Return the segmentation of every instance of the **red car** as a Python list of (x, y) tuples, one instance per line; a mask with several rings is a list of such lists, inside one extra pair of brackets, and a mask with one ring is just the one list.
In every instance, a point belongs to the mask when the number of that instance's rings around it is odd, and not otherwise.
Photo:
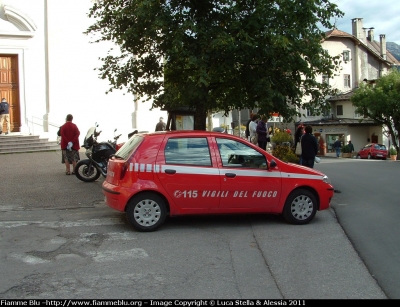
[(357, 159), (379, 159), (386, 160), (388, 156), (388, 152), (385, 145), (376, 143), (371, 143), (366, 145), (359, 151), (357, 155)]
[(168, 131), (153, 133), (139, 133), (130, 138), (116, 154), (109, 160), (107, 176), (102, 186), (106, 204), (113, 209), (126, 213), (129, 221), (137, 231), (153, 231), (163, 224), (167, 216), (203, 214), (223, 214), (262, 213), (281, 214), (291, 224), (305, 224), (311, 221), (318, 210), (329, 209), (334, 190), (327, 176), (317, 170), (281, 161), (260, 148), (241, 138), (224, 133), (201, 131)]

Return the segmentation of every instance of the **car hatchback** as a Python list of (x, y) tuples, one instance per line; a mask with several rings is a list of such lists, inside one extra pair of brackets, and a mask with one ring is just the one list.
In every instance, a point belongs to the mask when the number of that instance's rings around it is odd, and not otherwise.
[(109, 160), (107, 176), (102, 186), (106, 204), (113, 209), (126, 213), (128, 220), (137, 231), (153, 231), (163, 224), (167, 216), (203, 214), (227, 214), (260, 213), (281, 214), (291, 224), (305, 224), (311, 221), (318, 210), (328, 209), (334, 192), (327, 176), (317, 170), (294, 164), (281, 161), (267, 152), (243, 139), (229, 134), (203, 131), (169, 131), (153, 133), (139, 133), (130, 138), (114, 156)]
[(366, 145), (359, 151), (357, 155), (357, 159), (379, 159), (386, 160), (388, 156), (388, 152), (386, 146), (382, 144), (375, 143), (371, 143)]

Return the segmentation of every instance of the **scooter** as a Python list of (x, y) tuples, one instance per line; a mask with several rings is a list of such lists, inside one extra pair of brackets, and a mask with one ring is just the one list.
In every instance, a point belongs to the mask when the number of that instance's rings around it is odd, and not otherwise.
[[(87, 182), (91, 182), (96, 180), (101, 176), (106, 177), (107, 173), (107, 169), (108, 161), (111, 155), (115, 154), (117, 151), (124, 144), (117, 144), (117, 141), (121, 134), (114, 136), (114, 141), (100, 142), (97, 141), (97, 137), (100, 135), (101, 131), (98, 132), (96, 131), (97, 125), (95, 127), (91, 127), (88, 131), (84, 140), (84, 144), (82, 145), (86, 150), (85, 154), (89, 159), (82, 160), (77, 163), (74, 170), (76, 177), (82, 181)], [(114, 134), (118, 130), (114, 129)]]

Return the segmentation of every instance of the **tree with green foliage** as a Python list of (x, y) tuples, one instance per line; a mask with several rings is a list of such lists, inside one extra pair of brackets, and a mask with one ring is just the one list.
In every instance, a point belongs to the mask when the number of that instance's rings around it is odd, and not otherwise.
[[(315, 81), (318, 75), (332, 76), (338, 66), (337, 58), (331, 57), (320, 46), (325, 33), (319, 27), (334, 28), (331, 19), (344, 16), (336, 5), (326, 0), (258, 0), (246, 0), (242, 1), (226, 0), (103, 0), (95, 2), (88, 15), (96, 21), (85, 33), (93, 36), (91, 42), (112, 41), (121, 49), (117, 53), (113, 49), (102, 59), (99, 76), (110, 81), (111, 90), (125, 88), (143, 101), (153, 100), (152, 106), (171, 109), (183, 106), (195, 110), (195, 129), (205, 130), (207, 113), (211, 111), (223, 111), (227, 113), (233, 109), (260, 109), (259, 114), (279, 113), (287, 121), (291, 121), (301, 108), (308, 109), (317, 115), (329, 107), (325, 102), (325, 97), (335, 92), (325, 83)], [(303, 105), (302, 97), (309, 97), (309, 101)]]
[(355, 91), (351, 98), (351, 101), (356, 108), (356, 112), (363, 115), (368, 118), (373, 119), (376, 123), (380, 123), (388, 136), (389, 134), (393, 145), (399, 153), (398, 131), (400, 131), (400, 72), (396, 69), (392, 69), (388, 74), (378, 79), (375, 84), (370, 84), (364, 83)]

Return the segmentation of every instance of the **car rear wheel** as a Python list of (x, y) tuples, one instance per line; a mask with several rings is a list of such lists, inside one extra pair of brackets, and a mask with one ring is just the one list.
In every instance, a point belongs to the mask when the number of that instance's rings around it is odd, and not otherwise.
[(305, 189), (299, 189), (292, 192), (288, 197), (285, 203), (283, 212), (283, 216), (289, 223), (299, 225), (306, 224), (310, 222), (314, 217), (316, 213), (317, 209), (317, 202), (315, 196), (309, 191)]
[(361, 159), (361, 156), (358, 154), (356, 158), (359, 159)]
[(129, 202), (126, 211), (127, 217), (130, 223), (136, 230), (141, 231), (153, 231), (163, 224), (166, 218), (167, 212), (165, 202), (160, 196), (154, 193), (149, 192), (145, 192), (138, 195), (132, 198)]
[(368, 159), (372, 159), (372, 158), (371, 154), (368, 154)]

